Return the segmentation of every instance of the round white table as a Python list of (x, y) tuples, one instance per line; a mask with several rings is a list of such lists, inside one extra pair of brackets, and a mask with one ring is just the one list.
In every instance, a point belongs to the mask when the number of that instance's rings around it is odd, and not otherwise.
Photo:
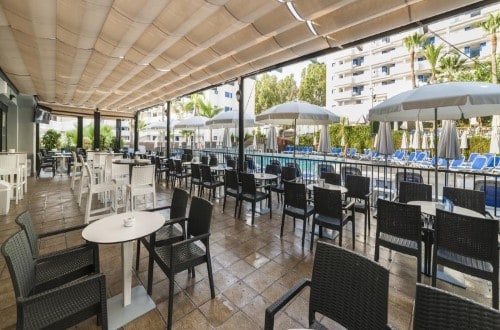
[(254, 176), (255, 179), (258, 180), (265, 180), (263, 181), (277, 179), (277, 175), (268, 173), (255, 173)]
[[(421, 207), (421, 212), (431, 216), (436, 216), (436, 209), (442, 206), (443, 204), (439, 202), (427, 201), (412, 201), (407, 203), (410, 205), (417, 205)], [(457, 214), (481, 218), (484, 218), (484, 215), (478, 212), (462, 207), (454, 205), (452, 212)]]
[[(132, 266), (133, 248), (134, 240), (148, 235), (160, 229), (164, 225), (165, 220), (160, 214), (152, 212), (125, 212), (127, 213), (116, 214), (103, 218), (89, 224), (82, 232), (82, 236), (85, 240), (96, 243), (103, 244), (121, 243), (122, 249), (123, 291), (123, 307), (131, 305)], [(124, 219), (131, 217), (132, 215), (135, 219), (135, 225), (128, 227), (124, 227)]]
[(314, 187), (317, 187), (330, 190), (340, 190), (341, 193), (344, 194), (348, 192), (348, 189), (342, 186), (325, 183), (324, 186), (320, 186), (319, 183), (311, 183), (313, 184), (308, 184), (306, 187), (306, 189), (310, 191), (314, 190)]

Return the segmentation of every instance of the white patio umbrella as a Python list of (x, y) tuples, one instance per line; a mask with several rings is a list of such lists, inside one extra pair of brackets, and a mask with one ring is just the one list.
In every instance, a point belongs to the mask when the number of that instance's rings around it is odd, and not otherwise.
[[(450, 82), (448, 83), (425, 85), (421, 87), (398, 94), (372, 108), (369, 112), (369, 120), (374, 121), (392, 121), (419, 120), (435, 120), (435, 126), (434, 137), (436, 140), (437, 134), (437, 120), (468, 118), (498, 114), (500, 101), (500, 85), (480, 82)], [(436, 166), (435, 175), (435, 196), (438, 196), (438, 172)]]
[(500, 153), (500, 117), (499, 115), (495, 115), (492, 119), (492, 126), (491, 137), (489, 153), (498, 154)]
[(427, 150), (428, 148), (428, 136), (425, 132), (422, 136), (422, 142), (421, 146), (423, 150)]
[(222, 142), (222, 147), (225, 148), (229, 148), (231, 145), (229, 130), (229, 128), (224, 128), (224, 130)]
[[(294, 101), (277, 105), (263, 112), (256, 116), (256, 121), (276, 125), (287, 125), (294, 124), (294, 133), (296, 136), (296, 125), (318, 125), (329, 124), (337, 122), (340, 122), (340, 117), (325, 109), (316, 105), (301, 101)], [(296, 147), (295, 145), (294, 152), (294, 159), (295, 157)]]
[(401, 149), (403, 150), (408, 149), (408, 142), (407, 135), (406, 131), (404, 131), (402, 136)]
[(253, 136), (253, 141), (252, 146), (254, 151), (257, 150), (257, 141), (255, 133)]
[(344, 147), (346, 143), (345, 142), (345, 138), (344, 133), (341, 137), (341, 142), (340, 143), (341, 147)]
[(319, 143), (317, 152), (322, 152), (326, 157), (326, 153), (330, 152), (330, 137), (328, 127), (328, 125), (322, 125), (322, 127), (320, 133)]
[(466, 131), (464, 131), (461, 136), (460, 139), (460, 149), (466, 149), (468, 148), (468, 144), (467, 135)]
[(413, 135), (412, 143), (411, 148), (415, 149), (416, 150), (420, 148), (420, 131), (417, 129), (416, 129)]
[(431, 150), (435, 150), (435, 144), (434, 139), (435, 137), (431, 134), (429, 134), (429, 149)]
[(392, 135), (391, 122), (381, 122), (379, 126), (377, 142), (375, 148), (378, 153), (386, 156), (392, 154), (394, 151), (394, 147)]
[(443, 120), (441, 134), (438, 142), (437, 151), (437, 158), (444, 158), (449, 160), (456, 159), (460, 157), (460, 151), (458, 141), (458, 136), (456, 128), (455, 120)]
[(375, 135), (374, 142), (374, 143), (373, 147), (376, 148), (378, 143), (379, 136), (378, 133)]
[(277, 143), (277, 136), (276, 127), (272, 125), (270, 127), (269, 125), (268, 132), (266, 148), (272, 152), (274, 152), (278, 150)]
[[(173, 128), (176, 129), (191, 130), (196, 132), (195, 139), (196, 139), (196, 135), (198, 135), (199, 129), (204, 127), (206, 126), (206, 122), (208, 118), (201, 116), (195, 116), (191, 117), (180, 120), (173, 125)], [(196, 143), (196, 141), (192, 142)]]

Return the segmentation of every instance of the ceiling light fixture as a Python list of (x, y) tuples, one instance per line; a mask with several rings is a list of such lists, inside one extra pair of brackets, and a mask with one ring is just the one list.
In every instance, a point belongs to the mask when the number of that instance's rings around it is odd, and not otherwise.
[(307, 20), (306, 23), (308, 27), (312, 34), (314, 34), (316, 37), (318, 34), (314, 26), (314, 24), (311, 20)]
[(292, 2), (286, 2), (286, 5), (290, 12), (294, 17), (297, 21), (303, 22), (304, 20), (298, 13), (295, 8)]

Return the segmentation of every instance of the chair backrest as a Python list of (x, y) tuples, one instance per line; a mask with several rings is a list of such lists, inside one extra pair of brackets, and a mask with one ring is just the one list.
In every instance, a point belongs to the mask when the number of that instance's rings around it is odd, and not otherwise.
[(497, 310), (449, 292), (417, 282), (414, 310), (413, 329), (498, 329), (500, 325), (500, 312)]
[(175, 161), (174, 159), (175, 168), (175, 172), (178, 174), (185, 172), (184, 171), (183, 169), (181, 160), (177, 159)]
[(85, 163), (84, 165), (84, 169), (85, 175), (82, 176), (82, 184), (85, 179), (86, 176), (86, 178), (88, 187), (91, 187), (95, 182), (95, 177), (88, 163)]
[(268, 164), (265, 169), (265, 173), (279, 175), (281, 172), (281, 167), (279, 165), (273, 164)]
[(421, 208), (417, 205), (412, 205), (379, 199), (377, 203), (377, 238), (380, 232), (392, 235), (393, 236), (407, 239), (413, 241), (419, 242), (421, 239)]
[(240, 173), (239, 177), (241, 180), (242, 190), (242, 194), (246, 194), (255, 195), (256, 193), (256, 186), (254, 174), (241, 172), (243, 173)]
[(342, 181), (345, 182), (346, 182), (346, 177), (349, 175), (356, 175), (361, 176), (362, 174), (362, 170), (354, 166), (348, 165), (345, 166), (342, 166), (341, 171)]
[(315, 213), (339, 219), (342, 219), (343, 214), (342, 207), (342, 195), (340, 190), (332, 190), (314, 186), (314, 207)]
[(284, 205), (294, 207), (305, 210), (307, 206), (307, 201), (305, 185), (306, 184), (294, 182), (286, 181), (284, 183)]
[(416, 152), (412, 151), (408, 157), (407, 161), (410, 162), (414, 161), (414, 160), (416, 156)]
[(479, 157), (479, 153), (471, 153), (469, 156), (468, 160), (466, 161), (472, 163), (475, 159), (478, 155)]
[(212, 203), (202, 198), (196, 197), (194, 196), (192, 199), (188, 218), (187, 231), (188, 237), (201, 235), (210, 232), (210, 227), (212, 215), (213, 205)]
[(347, 197), (357, 198), (364, 199), (370, 191), (370, 184), (371, 178), (359, 175), (347, 175), (345, 179), (345, 186), (348, 190), (346, 194)]
[(28, 210), (22, 213), (16, 217), (15, 221), (21, 228), (26, 233), (31, 249), (32, 254), (36, 259), (39, 255), (38, 242), (38, 236), (33, 226), (31, 216)]
[(170, 213), (170, 217), (171, 219), (180, 218), (186, 217), (187, 205), (189, 197), (189, 193), (186, 191), (182, 189), (176, 188), (174, 188), (174, 190), (171, 203)]
[(388, 309), (389, 270), (379, 264), (359, 254), (323, 241), (318, 241), (315, 255), (311, 281), (310, 300), (310, 320), (314, 317), (313, 313), (318, 312), (339, 323), (347, 329), (381, 329), (387, 327)]
[(318, 164), (317, 167), (317, 171), (320, 175), (320, 176), (324, 173), (331, 172), (335, 172), (335, 167), (333, 165), (329, 164)]
[(218, 165), (218, 160), (216, 156), (210, 156), (209, 163), (210, 166), (214, 166)]
[(192, 179), (201, 179), (200, 165), (198, 164), (191, 164), (191, 173)]
[(436, 248), (441, 249), (445, 249), (449, 252), (468, 257), (471, 257), (483, 261), (488, 261), (492, 263), (492, 268), (498, 270), (499, 261), (498, 242), (498, 231), (499, 225), (497, 220), (471, 217), (436, 209), (436, 214), (435, 231), (436, 229), (435, 240)]
[(462, 207), (473, 210), (482, 214), (485, 214), (485, 192), (476, 190), (458, 188), (450, 187), (443, 187), (443, 198), (447, 198), (448, 200), (452, 201), (454, 205)]
[(320, 178), (325, 180), (326, 183), (334, 185), (341, 185), (341, 175), (333, 172), (322, 172)]
[(209, 165), (200, 165), (202, 181), (205, 182), (213, 182), (213, 179), (210, 167)]
[(201, 159), (201, 163), (205, 165), (208, 165), (209, 163), (209, 157), (207, 156), (202, 156)]
[(230, 167), (234, 169), (235, 170), (236, 170), (237, 164), (236, 165), (236, 160), (232, 159), (227, 159), (226, 162), (227, 167)]
[(284, 181), (293, 181), (296, 179), (297, 175), (297, 171), (295, 167), (287, 166), (286, 166), (282, 168), (281, 179), (282, 183)]
[(471, 165), (471, 170), (481, 170), (485, 167), (486, 167), (488, 160), (489, 159), (483, 156), (477, 156), (474, 160)]
[(238, 190), (239, 188), (238, 178), (237, 171), (235, 170), (226, 170), (225, 173), (225, 181), (224, 179), (226, 189), (230, 188), (231, 189)]
[(167, 162), (170, 173), (175, 173), (176, 168), (175, 165), (174, 159), (170, 158), (169, 158)]
[(151, 186), (155, 187), (155, 166), (153, 165), (148, 165), (144, 166), (133, 166), (132, 171), (131, 185), (134, 186), (153, 185)]
[(14, 288), (16, 297), (28, 297), (31, 293), (35, 285), (35, 264), (36, 262), (32, 253), (28, 239), (24, 230), (21, 230), (6, 240), (2, 246), (2, 253), (6, 261)]
[(402, 181), (399, 188), (399, 203), (407, 203), (411, 201), (432, 201), (432, 185), (427, 184), (410, 182)]
[(398, 190), (400, 185), (400, 182), (404, 181), (408, 182), (423, 183), (423, 178), (421, 174), (419, 173), (405, 171), (403, 172), (397, 172), (395, 176), (395, 182), (396, 194), (398, 194)]
[(464, 156), (463, 155), (458, 159), (456, 159), (452, 160), (451, 165), (450, 163), (450, 168), (457, 168), (461, 166), (463, 164), (464, 160)]

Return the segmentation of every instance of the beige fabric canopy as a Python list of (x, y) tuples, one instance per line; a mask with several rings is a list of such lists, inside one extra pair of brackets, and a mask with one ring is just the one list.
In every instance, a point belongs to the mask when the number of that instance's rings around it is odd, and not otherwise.
[[(457, 10), (462, 12), (467, 6), (484, 5), (490, 1), (455, 0), (266, 0), (16, 0), (2, 0), (0, 4), (0, 66), (20, 92), (37, 96), (46, 104), (72, 109), (95, 109), (131, 112), (195, 91), (231, 80), (298, 57), (329, 49), (337, 49), (351, 43)], [(294, 8), (298, 16), (291, 14)]]

